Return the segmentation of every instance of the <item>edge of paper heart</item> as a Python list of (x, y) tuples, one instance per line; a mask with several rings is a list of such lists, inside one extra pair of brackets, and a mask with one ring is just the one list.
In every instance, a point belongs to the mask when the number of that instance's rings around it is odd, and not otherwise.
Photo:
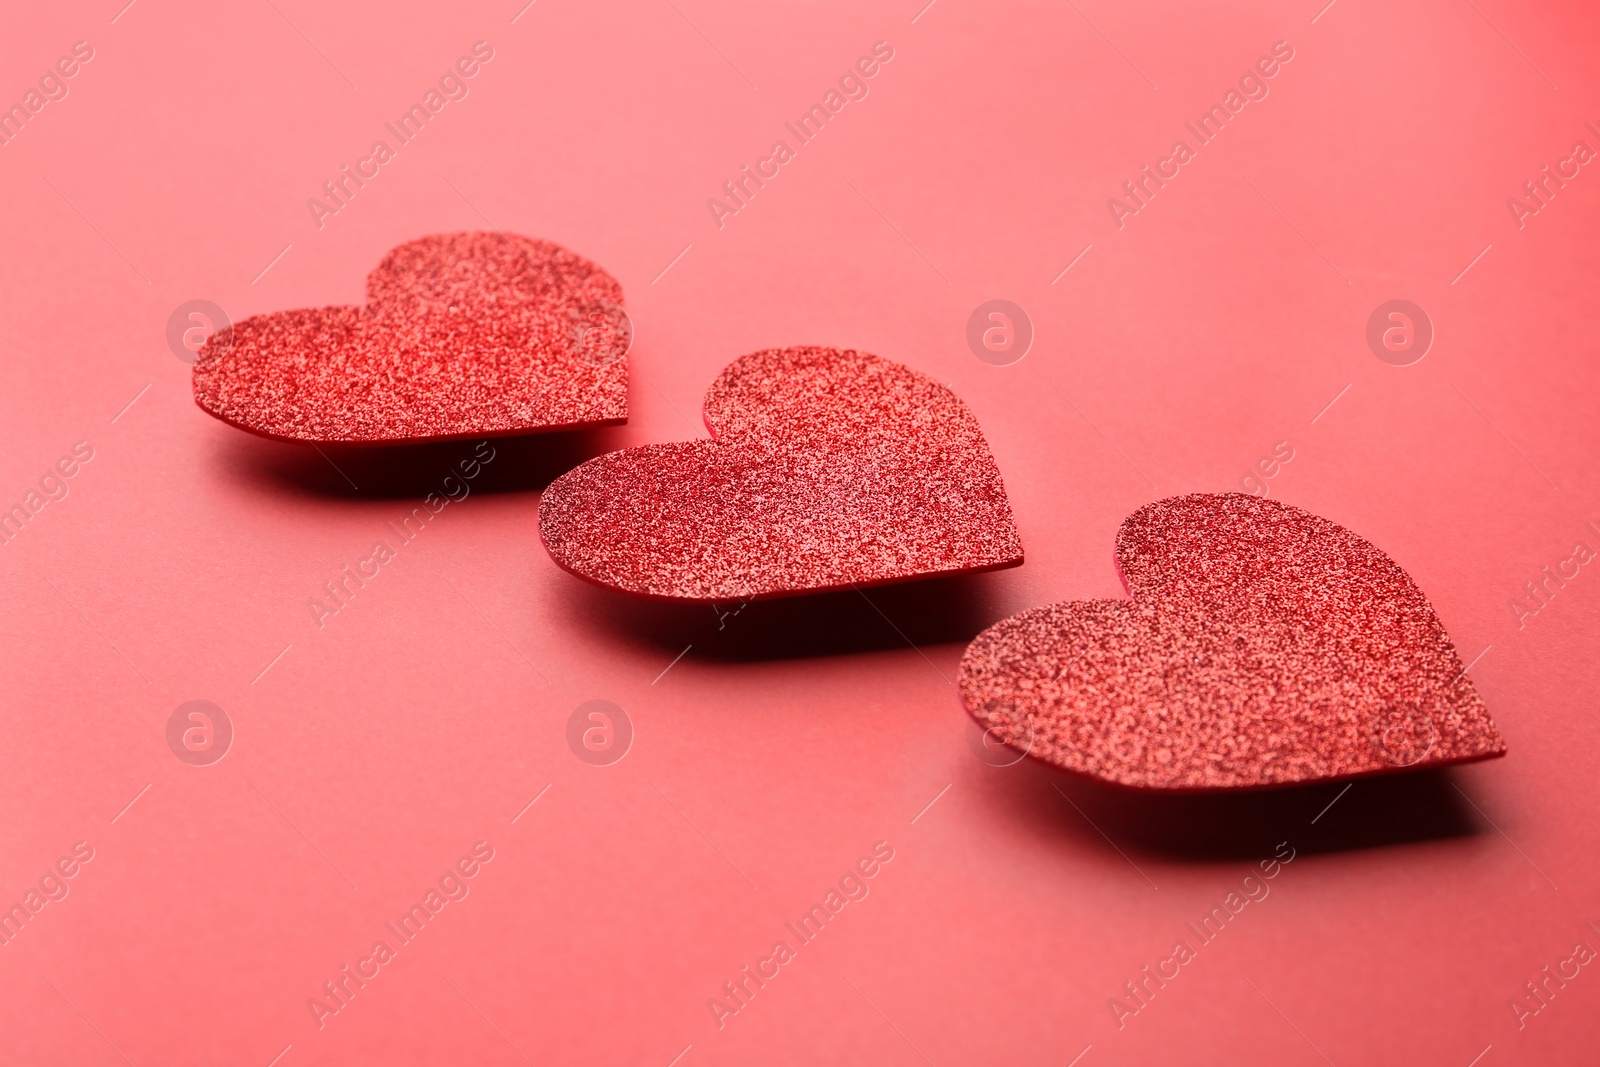
[[(1427, 771), (1503, 758), (1508, 751), (1503, 738), (1500, 750), (1436, 760), (1424, 760), (1415, 764), (1376, 767), (1360, 771), (1288, 781), (1227, 786), (1169, 786), (1128, 783), (1055, 763), (1030, 750), (1022, 750), (1008, 743), (1005, 747), (1017, 753), (1034, 767), (1128, 793), (1174, 795), (1213, 795), (1281, 791), (1358, 779)], [(958, 699), (964, 712), (982, 729), (989, 725), (973, 711), (967, 701), (959, 671), (956, 683)]]
[(357, 440), (337, 438), (293, 437), (270, 433), (244, 423), (233, 420), (206, 407), (198, 395), (193, 395), (196, 406), (209, 416), (226, 425), (264, 439), (282, 443), (349, 448), (374, 448), (433, 443), (442, 443), (579, 431), (627, 424), (629, 416), (581, 422), (495, 430), (485, 430), (438, 435), (364, 439)]
[[(928, 572), (867, 582), (797, 589), (788, 589), (745, 595), (710, 597), (683, 597), (636, 591), (603, 582), (569, 566), (553, 551), (544, 536), (543, 505), (545, 496), (541, 492), (540, 511), (537, 524), (539, 542), (545, 553), (559, 569), (591, 586), (616, 595), (658, 603), (685, 605), (767, 601), (843, 592), (861, 591), (914, 582), (974, 575), (1015, 568), (1024, 563), (1021, 553), (1016, 559), (977, 567)], [(638, 446), (643, 450), (653, 446)]]

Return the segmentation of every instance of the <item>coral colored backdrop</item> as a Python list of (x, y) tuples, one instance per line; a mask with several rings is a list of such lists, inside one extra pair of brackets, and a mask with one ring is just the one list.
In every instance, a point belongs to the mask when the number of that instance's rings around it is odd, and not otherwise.
[[(711, 1064), (1586, 1063), (1600, 1035), (1598, 947), (1596, 728), (1600, 497), (1594, 310), (1600, 204), (1597, 21), (1589, 6), (1477, 0), (1181, 3), (744, 4), (659, 0), (607, 7), (553, 0), (341, 7), (301, 0), (216, 4), (102, 0), (17, 7), (0, 42), (0, 102), (16, 103), (1, 146), (0, 504), (21, 506), (0, 549), (4, 732), (0, 785), (0, 904), (18, 904), (0, 951), (0, 1059), (9, 1064)], [(1162, 495), (1231, 488), (1266, 492), (1352, 527), (1405, 565), (1439, 609), (1510, 747), (1507, 759), (1452, 771), (1181, 805), (1109, 793), (976, 748), (950, 683), (966, 640), (1003, 615), (1057, 599), (1120, 595), (1110, 545), (1123, 516)], [(632, 605), (559, 573), (535, 540), (539, 489), (580, 460), (619, 446), (699, 436), (700, 392), (735, 355), (794, 342), (863, 347), (947, 381), (978, 413), (1006, 480), (1028, 558), (1023, 568), (965, 580), (713, 612)], [(205, 299), (232, 315), (360, 300), (366, 273), (393, 244), (427, 233), (492, 227), (549, 238), (593, 258), (621, 279), (637, 328), (627, 426), (501, 443), (470, 488), (409, 542), (389, 532), (472, 445), (383, 452), (312, 451), (245, 437), (195, 408), (175, 309)], [(1034, 332), (1022, 359), (968, 344), (969, 317), (991, 299), (1015, 303)], [(1276, 855), (1294, 857), (1208, 941), (1189, 930)], [(330, 614), (309, 605), (382, 539), (394, 557)], [(385, 130), (433, 90), (440, 106), (405, 143)], [(493, 54), (458, 90), (439, 81), (479, 41)], [(370, 176), (335, 202), (323, 188), (349, 166)], [(826, 96), (881, 41), (875, 73)], [(809, 941), (789, 929), (816, 904), (829, 920)], [(806, 141), (788, 129), (816, 105), (830, 118)], [(729, 200), (747, 165), (770, 176)]]

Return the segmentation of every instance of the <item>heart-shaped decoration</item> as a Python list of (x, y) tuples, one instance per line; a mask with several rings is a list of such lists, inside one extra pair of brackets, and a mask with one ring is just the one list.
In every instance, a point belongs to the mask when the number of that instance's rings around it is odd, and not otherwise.
[(1019, 565), (1023, 556), (1000, 475), (975, 417), (949, 389), (903, 365), (866, 353), (815, 346), (758, 351), (729, 364), (705, 395), (704, 419), (714, 439), (632, 448), (590, 460), (550, 484), (540, 503), (542, 539), (556, 563), (578, 576), (613, 589), (661, 599), (731, 602), (867, 586)]
[(200, 349), (192, 372), (198, 406), (233, 426), (274, 439), (335, 444), (380, 444), (521, 434), (617, 423), (627, 420), (627, 343), (631, 338), (619, 283), (596, 265), (552, 243), (498, 232), (468, 232), (425, 237), (393, 248), (367, 279), (368, 304), (285, 311), (252, 316), (217, 332)]
[(1146, 506), (1126, 519), (1118, 534), (1115, 557), (1132, 600), (1075, 601), (1029, 610), (992, 626), (971, 643), (960, 666), (959, 689), (967, 710), (994, 735), (1048, 763), (1126, 786), (1173, 790), (1225, 790), (1298, 784), (1502, 756), (1506, 747), (1435, 612), (1407, 573), (1373, 545), (1337, 524), (1284, 504), (1242, 493), (1179, 496)]

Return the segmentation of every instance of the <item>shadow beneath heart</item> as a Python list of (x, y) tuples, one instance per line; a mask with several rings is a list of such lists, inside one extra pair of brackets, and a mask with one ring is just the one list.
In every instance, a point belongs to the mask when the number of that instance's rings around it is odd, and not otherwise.
[(1027, 760), (1011, 768), (996, 768), (996, 786), (990, 797), (1007, 808), (1006, 817), (1026, 817), (1046, 833), (1066, 833), (1103, 844), (1108, 840), (1136, 861), (1141, 854), (1175, 862), (1254, 861), (1271, 855), (1278, 844), (1286, 841), (1301, 854), (1333, 853), (1478, 835), (1490, 831), (1454, 784), (1450, 768), (1434, 768), (1368, 777), (1350, 781), (1242, 792), (1205, 794), (1166, 794), (1117, 787)]
[[(594, 628), (596, 640), (644, 644), (670, 657), (691, 646), (694, 657), (729, 662), (767, 661), (965, 643), (990, 624), (1017, 609), (1003, 596), (1005, 571), (902, 583), (869, 589), (791, 597), (740, 604), (681, 604), (653, 601), (605, 590), (568, 575), (563, 593), (574, 625)], [(957, 657), (940, 653), (935, 668), (953, 682)]]
[[(245, 484), (255, 483), (263, 488), (337, 500), (420, 499), (430, 493), (459, 494), (464, 481), (469, 492), (539, 492), (558, 476), (591, 458), (625, 447), (622, 426), (594, 429), (504, 437), (450, 441), (387, 446), (353, 447), (280, 442), (242, 432), (230, 433), (216, 448), (216, 462)], [(457, 479), (446, 486), (445, 479), (453, 475)]]

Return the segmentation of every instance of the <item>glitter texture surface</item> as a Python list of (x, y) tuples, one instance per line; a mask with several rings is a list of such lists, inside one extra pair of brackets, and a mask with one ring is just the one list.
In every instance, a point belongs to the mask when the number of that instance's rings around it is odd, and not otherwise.
[(1000, 739), (1053, 765), (1129, 786), (1177, 790), (1220, 790), (1297, 784), (1501, 756), (1506, 748), (1446, 632), (1423, 594), (1404, 571), (1373, 545), (1332, 522), (1279, 502), (1242, 494), (1194, 494), (1149, 504), (1123, 522), (1115, 556), (1132, 600), (1075, 601), (1030, 610), (1002, 621), (976, 637), (963, 658), (958, 687), (968, 711)]
[(667, 599), (730, 602), (879, 584), (1018, 565), (1023, 554), (999, 472), (973, 413), (946, 387), (893, 361), (850, 350), (799, 347), (748, 354), (727, 367), (705, 395), (705, 420), (715, 439), (629, 449), (592, 460), (558, 478), (545, 492), (540, 507), (541, 536), (556, 563), (583, 578), (629, 593)]
[(626, 421), (627, 366), (624, 346), (600, 343), (577, 327), (598, 308), (621, 308), (620, 284), (593, 263), (549, 242), (491, 232), (468, 232), (425, 237), (393, 248), (368, 278), (366, 307), (340, 306), (275, 312), (247, 318), (207, 339), (193, 367), (193, 391), (200, 408), (232, 425), (267, 437), (296, 441), (347, 444), (397, 443), (563, 430)]

